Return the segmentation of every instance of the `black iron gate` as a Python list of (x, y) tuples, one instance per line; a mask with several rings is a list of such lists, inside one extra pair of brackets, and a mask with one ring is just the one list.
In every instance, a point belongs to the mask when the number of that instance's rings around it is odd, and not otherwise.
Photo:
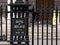
[[(28, 6), (30, 6), (30, 4), (24, 4), (24, 2), (22, 1), (16, 1), (15, 4), (11, 4), (13, 3), (9, 4), (11, 7), (11, 38), (10, 36), (11, 40), (10, 38), (11, 42), (10, 40), (11, 44), (14, 44), (14, 42), (17, 42), (17, 44), (24, 45), (29, 45), (29, 41), (28, 30), (28, 17), (29, 13), (28, 10)], [(24, 15), (24, 13), (25, 13), (25, 14)]]
[[(28, 1), (24, 2), (22, 0), (18, 0), (14, 3), (12, 3), (12, 0), (11, 1), (10, 5), (9, 3), (10, 9), (10, 11), (7, 10), (7, 5), (5, 10), (2, 9), (2, 4), (0, 7), (0, 41), (5, 41), (10, 42), (11, 45), (17, 44), (18, 45), (45, 45), (44, 42), (45, 39), (46, 41), (46, 45), (50, 45), (48, 43), (49, 40), (51, 40), (51, 45), (53, 45), (53, 40), (57, 41), (56, 42), (55, 41), (56, 45), (58, 45), (58, 39), (60, 39), (58, 36), (58, 20), (57, 22), (58, 14), (58, 9), (56, 8), (54, 9), (53, 7), (50, 11), (47, 6), (46, 13), (46, 20), (44, 20), (44, 11), (45, 13), (44, 8), (43, 6), (42, 9), (39, 11), (36, 9), (34, 9), (34, 5), (32, 9), (29, 9), (29, 6), (31, 6), (31, 3), (30, 5)], [(53, 25), (53, 21), (54, 19), (53, 20), (54, 17), (55, 15), (55, 22)], [(4, 20), (3, 18), (2, 14), (3, 15), (4, 12), (5, 14)], [(9, 12), (10, 14), (10, 19), (8, 20), (9, 13), (8, 15)], [(41, 18), (39, 18), (39, 14), (40, 12)], [(52, 11), (55, 10), (54, 12)], [(54, 37), (55, 34), (55, 39)], [(28, 22), (30, 21), (30, 23)], [(49, 36), (50, 34), (50, 38)], [(30, 20), (29, 19), (30, 17)], [(9, 28), (11, 29), (8, 29)]]

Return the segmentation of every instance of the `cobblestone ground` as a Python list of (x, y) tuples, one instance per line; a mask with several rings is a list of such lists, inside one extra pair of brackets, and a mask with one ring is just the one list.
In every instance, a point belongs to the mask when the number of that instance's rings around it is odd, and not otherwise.
[[(40, 23), (39, 28), (39, 45), (42, 45), (42, 40), (41, 42), (42, 36), (42, 25)], [(48, 37), (49, 41), (48, 39), (48, 45), (51, 45), (51, 25), (49, 25), (48, 28)], [(34, 29), (34, 45), (37, 45), (37, 28), (35, 24)], [(53, 30), (53, 45), (56, 45), (56, 27), (54, 25)], [(32, 45), (32, 42), (31, 44), (32, 41), (31, 42), (32, 37), (32, 27), (30, 25), (29, 30), (29, 35), (30, 45)], [(8, 33), (7, 31), (8, 37), (8, 41), (10, 38), (10, 26), (11, 28), (10, 24), (10, 20), (8, 20), (8, 26), (7, 24)], [(44, 28), (44, 35), (43, 33), (44, 37), (44, 45), (46, 45), (46, 32), (47, 28), (45, 23)], [(58, 35), (57, 33), (58, 37), (58, 45), (60, 44), (60, 25), (58, 25)], [(0, 45), (10, 45), (9, 42), (6, 42), (0, 41)], [(3, 34), (7, 33), (4, 31), (6, 31), (5, 28), (6, 30), (6, 25), (5, 24), (7, 23), (3, 23), (3, 28), (4, 26), (3, 30)]]

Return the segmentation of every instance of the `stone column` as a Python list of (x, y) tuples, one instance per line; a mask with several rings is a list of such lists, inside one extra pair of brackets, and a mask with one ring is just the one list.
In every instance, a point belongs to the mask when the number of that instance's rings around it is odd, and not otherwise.
[[(0, 5), (2, 5), (2, 7), (3, 11), (5, 11), (7, 3), (7, 0), (0, 0)], [(5, 22), (5, 12), (3, 12), (2, 17), (3, 23)]]

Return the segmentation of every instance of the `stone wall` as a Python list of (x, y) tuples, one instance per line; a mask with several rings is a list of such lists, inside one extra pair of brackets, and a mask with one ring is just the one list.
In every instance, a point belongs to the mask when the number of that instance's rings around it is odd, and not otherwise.
[(60, 0), (55, 0), (55, 8), (57, 6), (59, 9), (60, 11)]
[(4, 10), (5, 8), (5, 7), (7, 4), (7, 0), (0, 0), (0, 5), (4, 6), (3, 7)]
[[(7, 0), (0, 0), (0, 7), (2, 4), (2, 7), (3, 11), (5, 11), (6, 7), (7, 3)], [(5, 22), (5, 13), (6, 12), (3, 12), (2, 17), (2, 21)]]

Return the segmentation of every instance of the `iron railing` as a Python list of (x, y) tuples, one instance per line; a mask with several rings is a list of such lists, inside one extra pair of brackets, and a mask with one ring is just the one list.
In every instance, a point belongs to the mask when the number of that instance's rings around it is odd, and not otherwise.
[[(54, 39), (56, 42), (55, 41), (56, 45), (58, 45), (58, 39), (60, 39), (58, 36), (58, 8), (53, 9), (55, 8), (53, 8), (50, 10), (47, 8), (45, 11), (43, 6), (42, 8), (39, 12), (36, 8), (36, 12), (34, 9), (34, 7), (31, 9), (28, 8), (29, 5), (27, 4), (21, 4), (23, 5), (18, 4), (18, 7), (16, 3), (16, 5), (12, 3), (13, 4), (9, 4), (11, 7), (11, 11), (7, 11), (7, 5), (5, 10), (4, 12), (1, 5), (0, 8), (0, 15), (1, 21), (0, 25), (1, 23), (0, 28), (1, 28), (0, 31), (0, 41), (9, 41), (11, 45), (14, 45), (14, 42), (17, 42), (17, 45), (24, 45), (22, 44), (26, 45), (30, 45), (28, 44), (33, 45), (45, 45), (44, 42), (45, 39), (46, 41), (46, 45), (49, 45), (48, 41), (51, 40), (51, 45), (53, 45), (54, 40), (53, 42)], [(22, 19), (25, 26), (25, 28), (24, 29), (20, 29), (20, 28), (19, 26), (19, 28), (17, 27), (14, 28), (14, 26), (17, 26), (15, 25), (20, 26), (21, 26), (22, 24), (23, 26), (22, 22), (21, 25), (20, 25), (20, 23), (19, 21), (22, 21)], [(3, 13), (5, 13), (5, 27), (3, 27), (4, 23), (3, 25), (3, 15), (2, 17)], [(30, 21), (28, 21), (29, 17), (29, 13), (31, 16), (32, 21), (31, 19), (32, 22), (31, 23), (27, 23)], [(10, 21), (9, 19), (10, 23), (8, 25), (8, 18), (7, 20), (8, 16), (7, 14), (10, 13)], [(54, 23), (56, 24), (53, 24), (53, 22), (54, 18), (53, 20), (54, 16), (55, 14), (55, 22)], [(11, 27), (9, 27), (10, 29), (10, 31), (9, 31), (8, 26), (11, 25)], [(9, 33), (11, 34), (9, 36), (8, 32)], [(17, 20), (19, 22), (16, 23)], [(52, 11), (55, 10), (55, 12)], [(41, 19), (40, 17), (41, 15)], [(30, 24), (30, 28), (29, 26)], [(22, 28), (24, 27), (20, 27)], [(50, 38), (49, 36), (50, 34)], [(55, 34), (55, 38), (54, 36)]]

